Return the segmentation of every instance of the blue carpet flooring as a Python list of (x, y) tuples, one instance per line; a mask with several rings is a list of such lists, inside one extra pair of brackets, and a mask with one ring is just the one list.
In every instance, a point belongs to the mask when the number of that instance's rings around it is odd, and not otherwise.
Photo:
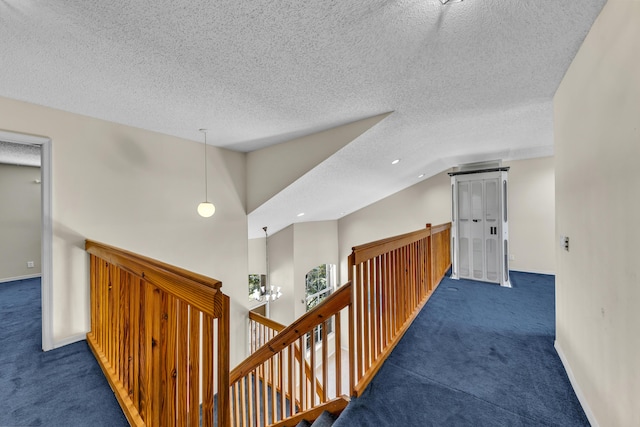
[(41, 306), (40, 279), (29, 279), (0, 284), (0, 426), (27, 426), (104, 427), (129, 426), (120, 407), (93, 355), (84, 341), (47, 352), (41, 351)]
[[(554, 295), (555, 289), (553, 276), (512, 272), (513, 289), (506, 289), (490, 284), (445, 278), (370, 385), (360, 398), (354, 399), (336, 422), (335, 427), (358, 426), (589, 426), (588, 422), (579, 404), (553, 346), (555, 330)], [(40, 280), (33, 279), (0, 284), (0, 426), (124, 426), (128, 425), (98, 365), (84, 341), (45, 353), (41, 351)]]
[(555, 323), (555, 285), (553, 276), (513, 272), (511, 276), (513, 288), (509, 289), (486, 283), (445, 278), (361, 397), (353, 399), (333, 427), (379, 426), (589, 426), (588, 422), (571, 386), (554, 347)]

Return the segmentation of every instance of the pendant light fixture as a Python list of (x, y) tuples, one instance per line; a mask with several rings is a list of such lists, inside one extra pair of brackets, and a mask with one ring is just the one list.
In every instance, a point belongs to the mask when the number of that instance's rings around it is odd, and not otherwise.
[(199, 215), (206, 218), (211, 217), (215, 212), (215, 207), (212, 203), (208, 201), (208, 191), (207, 182), (208, 178), (207, 173), (207, 129), (198, 129), (204, 133), (204, 161), (205, 183), (205, 201), (199, 204), (197, 210)]
[(268, 236), (266, 225), (263, 229), (265, 233), (265, 264), (266, 268), (265, 283), (259, 289), (255, 289), (251, 296), (257, 301), (261, 302), (266, 301), (265, 310), (265, 314), (267, 318), (270, 318), (270, 303), (278, 299), (282, 296), (281, 287), (276, 287), (270, 283), (269, 259), (268, 256)]

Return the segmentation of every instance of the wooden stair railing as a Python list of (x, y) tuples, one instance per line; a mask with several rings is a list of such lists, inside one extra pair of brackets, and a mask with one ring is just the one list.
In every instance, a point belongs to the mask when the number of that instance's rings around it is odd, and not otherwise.
[[(311, 420), (325, 409), (335, 414), (344, 409), (349, 399), (345, 394), (359, 397), (431, 295), (450, 266), (450, 222), (392, 238), (354, 247), (349, 259), (349, 281), (316, 307), (287, 327), (255, 314), (249, 314), (260, 333), (252, 338), (252, 355), (229, 373), (229, 298), (220, 292), (221, 282), (116, 248), (90, 241), (85, 242), (91, 257), (91, 329), (87, 340), (115, 393), (130, 424), (137, 426), (177, 425), (194, 426), (213, 426), (214, 394), (218, 397), (217, 426), (293, 426), (304, 417)], [(348, 378), (343, 381), (343, 355), (348, 355)]]
[(214, 426), (214, 395), (217, 395), (217, 426), (229, 426), (229, 400), (229, 298), (220, 291), (221, 282), (139, 255), (103, 244), (87, 240), (86, 249), (90, 256), (91, 306), (91, 330), (87, 335), (87, 340), (114, 392), (130, 424), (134, 426)]
[(433, 292), (451, 264), (450, 255), (450, 231), (451, 223), (432, 227), (430, 223), (422, 230), (354, 247), (348, 261), (349, 269), (349, 278), (353, 285), (353, 300), (355, 315), (355, 326), (352, 330), (354, 341), (349, 349), (351, 382), (356, 385), (351, 389), (351, 396), (359, 396), (370, 382)]
[[(349, 258), (349, 282), (330, 297), (287, 328), (261, 316), (250, 314), (251, 322), (257, 322), (254, 328), (257, 336), (252, 337), (252, 355), (232, 372), (230, 381), (232, 386), (232, 417), (234, 426), (248, 426), (269, 425), (275, 427), (295, 426), (301, 419), (313, 420), (325, 409), (333, 413), (340, 413), (350, 399), (342, 394), (341, 374), (336, 377), (337, 388), (329, 401), (324, 392), (320, 401), (309, 404), (310, 386), (299, 387), (299, 377), (316, 378), (314, 371), (309, 375), (294, 356), (296, 344), (303, 348), (303, 337), (331, 316), (336, 316), (339, 325), (341, 310), (348, 308), (348, 327), (336, 326), (337, 342), (342, 342), (347, 334), (349, 366), (348, 371), (349, 392), (351, 396), (359, 396), (365, 389), (440, 282), (451, 264), (450, 243), (450, 223), (434, 226), (427, 224), (425, 229), (355, 247)], [(323, 385), (328, 386), (325, 355), (321, 361)], [(326, 326), (321, 342), (327, 343)], [(287, 402), (293, 402), (293, 407), (286, 409)], [(310, 365), (315, 368), (317, 361), (311, 360)], [(281, 399), (279, 413), (276, 399)], [(312, 360), (317, 352), (309, 352)], [(340, 365), (341, 356), (334, 359)], [(337, 366), (337, 371), (342, 372), (342, 366)], [(311, 333), (313, 347), (315, 334)]]
[[(251, 342), (250, 349), (250, 354), (252, 354), (259, 348), (265, 344), (276, 335), (287, 327), (286, 326), (263, 316), (258, 313), (249, 311), (250, 338)], [(302, 362), (302, 353), (299, 346), (295, 343), (295, 358), (298, 363), (304, 363), (307, 380), (311, 381), (312, 376), (310, 363), (306, 359)], [(316, 377), (315, 382), (315, 391), (320, 399), (323, 394), (323, 387), (320, 381)], [(299, 405), (299, 401), (295, 402)]]
[[(233, 426), (286, 425), (299, 414), (318, 408), (334, 406), (341, 400), (346, 405), (348, 398), (342, 394), (346, 386), (342, 380), (343, 369), (342, 362), (343, 345), (351, 340), (348, 328), (344, 328), (343, 314), (346, 310), (351, 325), (352, 321), (351, 298), (351, 283), (347, 283), (327, 298), (319, 305), (282, 330), (232, 371), (230, 375), (231, 393), (231, 417)], [(312, 385), (317, 378), (322, 386), (321, 394), (314, 392)], [(331, 321), (333, 325), (333, 346), (328, 333)], [(305, 369), (305, 364), (300, 362), (309, 360), (310, 372)], [(296, 345), (301, 352), (300, 360), (296, 358)], [(305, 345), (307, 334), (309, 334), (309, 350)]]

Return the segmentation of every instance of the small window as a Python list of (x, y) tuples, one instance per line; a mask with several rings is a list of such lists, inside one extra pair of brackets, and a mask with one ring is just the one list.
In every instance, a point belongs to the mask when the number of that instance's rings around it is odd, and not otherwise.
[[(310, 311), (317, 306), (333, 292), (335, 288), (335, 272), (336, 268), (334, 264), (322, 264), (308, 272), (305, 277), (305, 293), (306, 311)], [(314, 341), (317, 343), (322, 340), (322, 330), (323, 324), (319, 324), (314, 330)], [(327, 333), (331, 333), (333, 329), (332, 321), (330, 320), (327, 326)], [(307, 343), (305, 348), (310, 349), (310, 332), (306, 339)]]
[(255, 301), (259, 299), (255, 296), (259, 296), (261, 292), (261, 286), (265, 286), (266, 280), (266, 276), (259, 274), (248, 274), (248, 294), (250, 300)]
[(334, 289), (335, 285), (335, 265), (329, 264), (323, 264), (307, 272), (305, 278), (306, 294), (306, 311), (309, 311), (321, 303), (325, 298), (329, 296)]

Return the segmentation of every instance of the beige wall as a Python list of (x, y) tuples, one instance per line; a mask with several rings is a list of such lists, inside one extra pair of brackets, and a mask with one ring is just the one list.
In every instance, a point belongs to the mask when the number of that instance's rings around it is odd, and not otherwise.
[[(503, 166), (509, 166), (509, 224), (511, 253), (515, 258), (509, 266), (513, 270), (551, 274), (555, 273), (554, 244), (555, 217), (554, 212), (554, 161), (552, 157), (505, 162)], [(429, 222), (435, 225), (451, 221), (451, 183), (449, 175), (443, 172), (360, 210), (339, 220), (340, 274), (340, 283), (347, 282), (347, 259), (352, 247), (380, 239), (420, 229)]]
[(294, 224), (269, 237), (268, 245), (269, 255), (269, 263), (271, 283), (282, 288), (283, 296), (278, 300), (272, 303), (270, 308), (271, 318), (287, 326), (306, 312), (306, 306), (303, 301), (306, 295), (305, 282), (305, 277), (308, 271), (322, 264), (338, 264), (338, 246), (337, 221), (320, 221)]
[(0, 129), (49, 137), (52, 141), (53, 303), (53, 339), (58, 343), (80, 338), (89, 329), (88, 259), (83, 247), (87, 238), (107, 243), (219, 279), (223, 282), (223, 291), (232, 299), (231, 364), (244, 359), (247, 298), (247, 224), (245, 206), (245, 155), (221, 149), (208, 149), (209, 175), (209, 197), (217, 206), (217, 214), (207, 219), (197, 216), (196, 207), (203, 197), (202, 144), (0, 97)]
[(640, 277), (637, 264), (640, 257), (640, 227), (636, 222), (640, 216), (640, 176), (637, 169), (640, 156), (640, 1), (609, 0), (596, 21), (560, 85), (554, 100), (555, 117), (556, 187), (556, 237), (570, 236), (570, 251), (557, 250), (556, 305), (557, 321), (556, 344), (578, 394), (593, 425), (610, 426), (640, 426)]
[(281, 287), (283, 296), (281, 298), (270, 304), (270, 318), (285, 325), (290, 324), (295, 319), (294, 304), (294, 279), (295, 275), (294, 270), (294, 226), (292, 225), (268, 237), (269, 275), (269, 280), (272, 285)]
[[(0, 164), (0, 282), (41, 275), (41, 185), (35, 182), (40, 179), (40, 168), (35, 167)], [(34, 261), (34, 268), (27, 268), (27, 261)]]
[(555, 164), (553, 156), (534, 159), (504, 162), (504, 166), (510, 166), (508, 196), (509, 226), (509, 243), (511, 260), (509, 266), (511, 270), (550, 274), (555, 274)]
[(302, 302), (306, 296), (305, 276), (312, 269), (322, 264), (333, 264), (338, 265), (338, 234), (337, 221), (320, 221), (295, 224), (294, 227), (295, 232), (294, 239), (294, 258), (295, 262), (294, 281), (294, 308), (295, 319), (306, 313), (306, 304)]
[(266, 251), (265, 238), (260, 238), (256, 239), (249, 239), (248, 244), (248, 270), (249, 274), (266, 274)]
[(389, 112), (379, 115), (299, 138), (248, 153), (247, 158), (247, 211), (251, 212), (323, 161), (389, 115)]
[(347, 267), (347, 259), (351, 251), (352, 247), (380, 239), (424, 228), (427, 222), (438, 224), (451, 221), (451, 199), (450, 178), (447, 173), (443, 172), (373, 204), (342, 218), (338, 222), (339, 244), (340, 274), (339, 282), (343, 284), (348, 280)]

